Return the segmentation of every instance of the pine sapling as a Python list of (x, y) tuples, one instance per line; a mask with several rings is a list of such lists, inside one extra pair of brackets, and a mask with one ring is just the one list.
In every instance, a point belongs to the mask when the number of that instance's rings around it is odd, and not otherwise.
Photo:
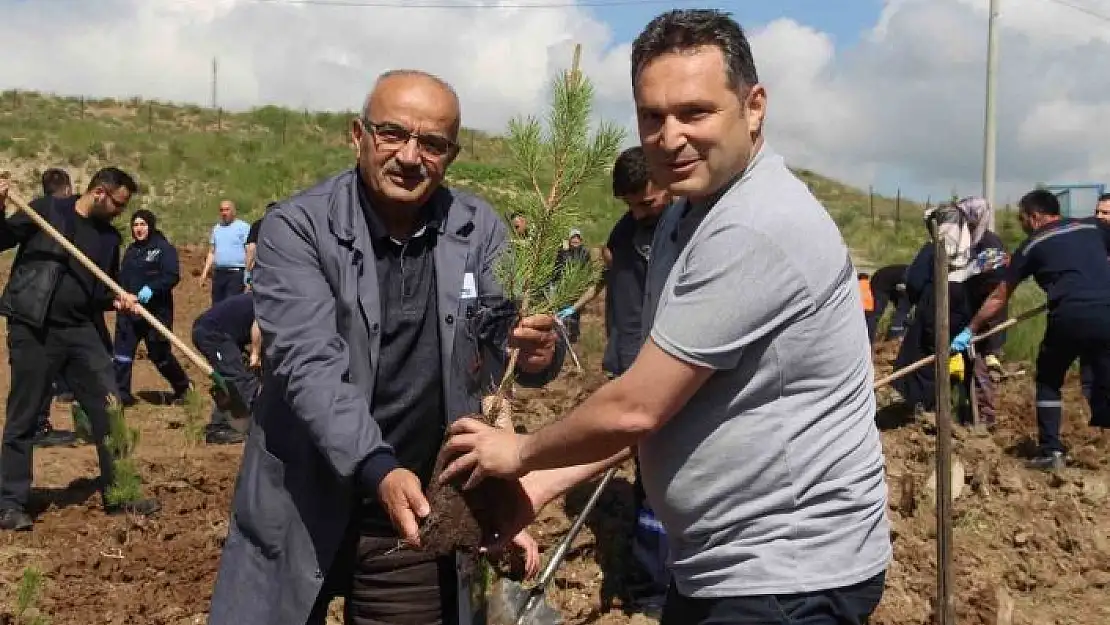
[(19, 581), (16, 594), (16, 612), (17, 622), (23, 625), (45, 625), (48, 621), (39, 611), (37, 605), (44, 583), (44, 574), (38, 569), (31, 566), (24, 569)]
[(125, 419), (123, 405), (113, 396), (109, 394), (106, 409), (109, 421), (109, 432), (105, 442), (112, 459), (112, 482), (109, 486), (105, 495), (108, 504), (117, 505), (134, 502), (142, 498), (142, 484), (137, 465), (133, 457), (133, 453), (139, 441), (140, 433), (138, 429), (129, 427)]
[(184, 417), (183, 430), (187, 446), (195, 446), (200, 444), (204, 441), (205, 425), (203, 414), (205, 406), (201, 393), (190, 387), (186, 392), (184, 398)]
[[(620, 127), (604, 122), (591, 132), (594, 90), (590, 82), (578, 69), (579, 51), (576, 47), (574, 65), (552, 81), (552, 103), (545, 124), (535, 117), (518, 118), (510, 122), (508, 142), (517, 172), (526, 182), (526, 192), (513, 195), (510, 208), (526, 217), (529, 232), (521, 237), (512, 236), (494, 269), (496, 279), (515, 308), (509, 327), (531, 315), (552, 314), (576, 301), (600, 276), (601, 266), (594, 260), (565, 262), (558, 268), (556, 259), (569, 230), (580, 223), (581, 208), (576, 201), (581, 186), (602, 176), (615, 158), (624, 134)], [(459, 484), (441, 485), (434, 479), (428, 493), (432, 513), (421, 527), (421, 543), (426, 550), (442, 554), (460, 549), (475, 550), (490, 536), (504, 503), (518, 496), (518, 484), (489, 477), (472, 490), (462, 493)], [(483, 401), (483, 419), (492, 425), (512, 427), (511, 408), (507, 398), (514, 383), (519, 350), (511, 349), (504, 373), (490, 396)], [(438, 477), (448, 459), (440, 458), (432, 474)]]

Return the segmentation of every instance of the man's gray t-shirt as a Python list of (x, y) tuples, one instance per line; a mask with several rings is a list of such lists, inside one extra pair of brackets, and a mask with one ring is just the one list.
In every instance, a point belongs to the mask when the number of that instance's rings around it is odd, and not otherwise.
[(739, 179), (707, 210), (678, 201), (667, 210), (655, 234), (643, 317), (651, 339), (674, 358), (716, 371), (675, 416), (638, 446), (646, 492), (668, 532), (672, 570), (679, 593), (692, 598), (809, 592), (852, 585), (883, 572), (891, 556), (884, 463), (875, 414), (870, 346), (854, 269), (838, 228), (823, 207), (765, 144)]

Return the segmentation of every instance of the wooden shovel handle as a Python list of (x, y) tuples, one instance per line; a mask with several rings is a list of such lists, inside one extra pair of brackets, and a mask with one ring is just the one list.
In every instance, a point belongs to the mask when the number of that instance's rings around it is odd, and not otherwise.
[[(22, 199), (10, 191), (7, 199), (35, 222), (41, 229), (119, 297), (129, 294), (63, 235), (59, 232), (43, 217)], [(191, 348), (145, 308), (137, 304), (136, 309), (139, 314), (164, 337), (171, 342), (192, 362), (208, 376), (212, 375), (213, 369), (201, 355)]]
[[(1047, 304), (1043, 304), (1011, 318), (989, 330), (973, 337), (972, 342), (977, 342), (1001, 332), (1020, 322), (1038, 315), (1047, 309)], [(901, 378), (934, 362), (936, 358), (935, 355), (930, 355), (890, 374), (880, 379), (874, 383), (874, 389), (877, 389)]]

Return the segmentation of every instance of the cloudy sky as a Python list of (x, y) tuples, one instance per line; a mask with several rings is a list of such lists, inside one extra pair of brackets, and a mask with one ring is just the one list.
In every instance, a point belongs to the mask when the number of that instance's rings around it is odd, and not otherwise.
[[(759, 72), (770, 93), (769, 139), (794, 164), (892, 194), (896, 188), (917, 197), (975, 193), (980, 189), (988, 0), (745, 0), (693, 3), (680, 0), (255, 0), (0, 0), (5, 54), (0, 69), (0, 86), (95, 96), (139, 96), (208, 103), (211, 59), (219, 58), (219, 100), (224, 107), (239, 108), (268, 103), (323, 109), (356, 109), (376, 73), (403, 66), (432, 70), (454, 83), (462, 98), (465, 125), (500, 132), (511, 115), (542, 110), (549, 76), (569, 63), (574, 42), (583, 43), (583, 67), (596, 83), (602, 116), (632, 126), (628, 63), (629, 43), (652, 16), (671, 7), (713, 6), (731, 11), (751, 35)], [(1037, 182), (1110, 182), (1110, 0), (1002, 0), (999, 89), (998, 200), (1014, 199)]]

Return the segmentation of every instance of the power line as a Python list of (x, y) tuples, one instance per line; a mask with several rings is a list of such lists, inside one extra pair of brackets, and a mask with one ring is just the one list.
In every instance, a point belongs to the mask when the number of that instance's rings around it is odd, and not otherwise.
[(1046, 0), (1048, 1), (1083, 13), (1100, 20), (1110, 23), (1110, 16), (1098, 12), (1086, 7), (1063, 0)]
[(692, 3), (696, 0), (582, 0), (578, 2), (564, 1), (529, 3), (506, 3), (484, 4), (434, 2), (416, 2), (401, 0), (392, 2), (381, 0), (250, 0), (250, 2), (278, 5), (301, 5), (333, 7), (382, 8), (417, 9), (462, 9), (466, 10), (485, 9), (549, 9), (583, 7), (590, 8), (645, 5), (674, 5)]

